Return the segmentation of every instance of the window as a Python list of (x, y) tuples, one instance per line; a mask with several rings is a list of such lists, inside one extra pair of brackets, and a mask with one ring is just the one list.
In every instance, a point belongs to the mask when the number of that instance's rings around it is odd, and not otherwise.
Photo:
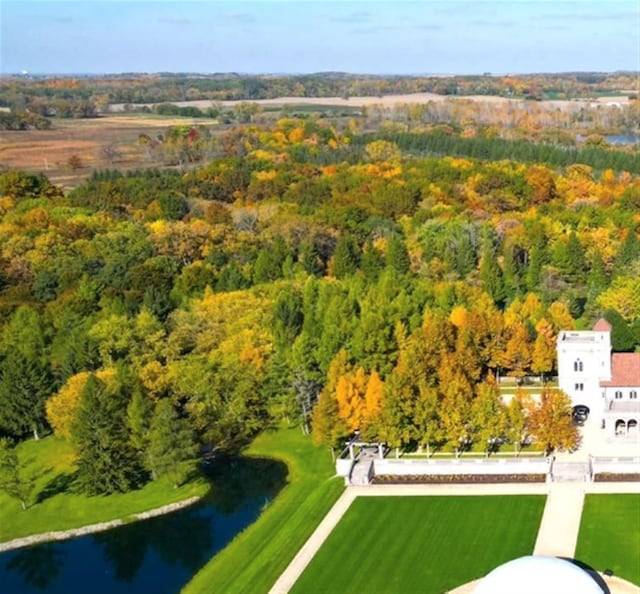
[(637, 399), (637, 392), (634, 390), (630, 392), (630, 399)]
[(578, 360), (574, 361), (574, 371), (577, 372), (582, 372), (583, 370), (583, 363), (580, 359), (576, 359)]
[(614, 396), (616, 400), (617, 399), (622, 399), (622, 392), (620, 391), (616, 391)]
[(583, 383), (575, 383), (574, 388), (575, 391), (583, 391), (584, 388)]

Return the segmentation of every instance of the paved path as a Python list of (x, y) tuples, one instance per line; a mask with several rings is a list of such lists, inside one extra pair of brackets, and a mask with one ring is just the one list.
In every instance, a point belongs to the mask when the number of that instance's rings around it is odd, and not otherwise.
[(535, 555), (541, 555), (574, 558), (585, 494), (584, 483), (554, 483), (548, 494), (533, 553)]
[(533, 554), (542, 554), (572, 557), (574, 552), (578, 534), (582, 505), (585, 493), (640, 493), (640, 482), (628, 483), (551, 483), (547, 484), (535, 483), (480, 484), (376, 485), (348, 487), (329, 512), (271, 589), (269, 594), (286, 594), (293, 586), (320, 547), (343, 516), (357, 496), (412, 496), (461, 495), (475, 496), (490, 495), (513, 495), (534, 494), (547, 495), (547, 501)]

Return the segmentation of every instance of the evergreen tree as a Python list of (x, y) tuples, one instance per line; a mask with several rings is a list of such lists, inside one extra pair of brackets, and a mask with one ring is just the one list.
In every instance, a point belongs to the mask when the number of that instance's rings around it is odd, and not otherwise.
[(27, 509), (34, 487), (34, 483), (33, 479), (25, 477), (22, 471), (17, 453), (10, 443), (7, 439), (0, 439), (0, 491), (4, 491), (9, 497), (19, 500), (23, 510)]
[(388, 266), (400, 274), (405, 274), (409, 271), (410, 263), (409, 254), (401, 237), (397, 235), (393, 235), (387, 246), (386, 262)]
[(506, 295), (504, 280), (502, 271), (499, 266), (492, 246), (487, 245), (483, 251), (482, 261), (480, 267), (480, 278), (484, 291), (488, 293), (496, 304), (503, 305)]
[(295, 339), (302, 329), (303, 321), (303, 307), (302, 300), (299, 294), (289, 289), (280, 292), (278, 296), (274, 307), (273, 322), (273, 332), (277, 349), (286, 350), (290, 349)]
[(354, 239), (348, 235), (343, 235), (338, 239), (332, 260), (332, 272), (334, 277), (339, 278), (344, 278), (356, 272), (360, 262), (360, 256), (359, 249)]
[(77, 452), (78, 476), (78, 483), (81, 490), (89, 495), (108, 494), (116, 492), (126, 492), (139, 484), (141, 476), (141, 469), (136, 452), (131, 445), (129, 433), (126, 426), (126, 406), (120, 393), (111, 393), (107, 391), (105, 384), (92, 374), (88, 379), (82, 392), (76, 418), (72, 428), (72, 438)]
[(301, 245), (299, 259), (302, 263), (304, 269), (309, 275), (316, 276), (321, 276), (324, 272), (324, 264), (321, 258), (319, 251), (316, 246), (313, 238), (308, 238), (303, 241)]
[(583, 282), (586, 266), (583, 248), (582, 247), (575, 232), (571, 232), (567, 240), (559, 240), (555, 247), (553, 254), (553, 262), (557, 267), (561, 274), (570, 282)]
[(181, 418), (169, 400), (164, 398), (156, 404), (150, 427), (149, 438), (148, 456), (153, 478), (157, 479), (166, 476), (176, 488), (185, 481), (188, 476), (191, 463), (196, 456), (197, 448), (187, 419)]
[(375, 248), (370, 240), (365, 243), (362, 256), (361, 268), (368, 280), (375, 281), (378, 277), (384, 265), (384, 260), (379, 251)]
[(135, 390), (130, 402), (127, 407), (127, 424), (130, 434), (130, 440), (131, 444), (144, 458), (146, 455), (146, 450), (148, 446), (150, 423), (153, 410), (153, 406), (149, 398), (144, 395), (141, 390)]
[(638, 239), (636, 231), (632, 228), (628, 230), (626, 237), (617, 254), (614, 261), (613, 276), (626, 275), (633, 264), (640, 259), (640, 242)]
[(615, 352), (629, 352), (634, 350), (636, 343), (636, 339), (633, 330), (621, 315), (613, 309), (609, 309), (604, 312), (603, 316), (612, 326), (611, 336), (612, 350)]
[(608, 287), (609, 283), (603, 259), (600, 251), (596, 250), (593, 255), (591, 260), (591, 264), (587, 278), (588, 294), (590, 300), (594, 299)]
[(0, 426), (10, 435), (17, 437), (22, 437), (29, 432), (33, 433), (35, 439), (39, 439), (40, 433), (47, 425), (46, 421), (45, 404), (46, 399), (53, 390), (53, 383), (47, 367), (36, 356), (28, 357), (18, 350), (10, 352), (2, 364), (2, 376), (0, 380)]

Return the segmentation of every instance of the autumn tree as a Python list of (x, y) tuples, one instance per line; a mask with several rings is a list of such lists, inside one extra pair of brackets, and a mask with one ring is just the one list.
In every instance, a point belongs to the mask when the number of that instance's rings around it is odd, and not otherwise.
[(506, 343), (501, 362), (504, 368), (506, 368), (508, 375), (518, 378), (524, 377), (531, 364), (531, 340), (526, 326), (522, 323), (517, 323), (513, 329), (510, 337)]
[(490, 377), (487, 381), (481, 382), (476, 389), (477, 394), (471, 405), (471, 413), (472, 423), (474, 427), (474, 436), (484, 447), (484, 451), (487, 456), (495, 449), (498, 439), (504, 435), (506, 427), (505, 408), (502, 403), (498, 387), (493, 377)]
[(542, 375), (550, 373), (554, 368), (557, 356), (556, 351), (556, 334), (550, 324), (543, 317), (536, 326), (537, 335), (533, 347), (531, 368), (533, 372), (538, 373)]
[(421, 447), (425, 447), (427, 455), (430, 455), (431, 447), (441, 442), (444, 436), (442, 425), (440, 412), (441, 406), (440, 397), (436, 389), (423, 386), (420, 386), (417, 397), (414, 404), (413, 415), (413, 423), (415, 427), (415, 434), (417, 443)]
[(514, 455), (519, 455), (522, 444), (526, 438), (530, 426), (529, 421), (529, 412), (532, 406), (531, 398), (519, 389), (511, 399), (505, 410), (505, 434), (514, 446)]
[(544, 448), (548, 456), (553, 450), (570, 451), (576, 448), (579, 442), (579, 432), (572, 419), (572, 402), (569, 396), (557, 389), (549, 388), (544, 388), (540, 396), (540, 402), (532, 406), (529, 411), (530, 431), (535, 438)]

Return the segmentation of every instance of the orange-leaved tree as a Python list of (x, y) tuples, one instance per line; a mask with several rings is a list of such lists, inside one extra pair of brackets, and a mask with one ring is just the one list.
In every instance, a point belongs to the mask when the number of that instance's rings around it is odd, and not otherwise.
[(544, 388), (541, 394), (539, 403), (532, 405), (529, 411), (530, 431), (537, 441), (544, 446), (545, 451), (548, 455), (555, 450), (573, 450), (579, 444), (579, 434), (577, 428), (573, 423), (572, 416), (572, 402), (569, 396), (560, 390), (552, 388)]

